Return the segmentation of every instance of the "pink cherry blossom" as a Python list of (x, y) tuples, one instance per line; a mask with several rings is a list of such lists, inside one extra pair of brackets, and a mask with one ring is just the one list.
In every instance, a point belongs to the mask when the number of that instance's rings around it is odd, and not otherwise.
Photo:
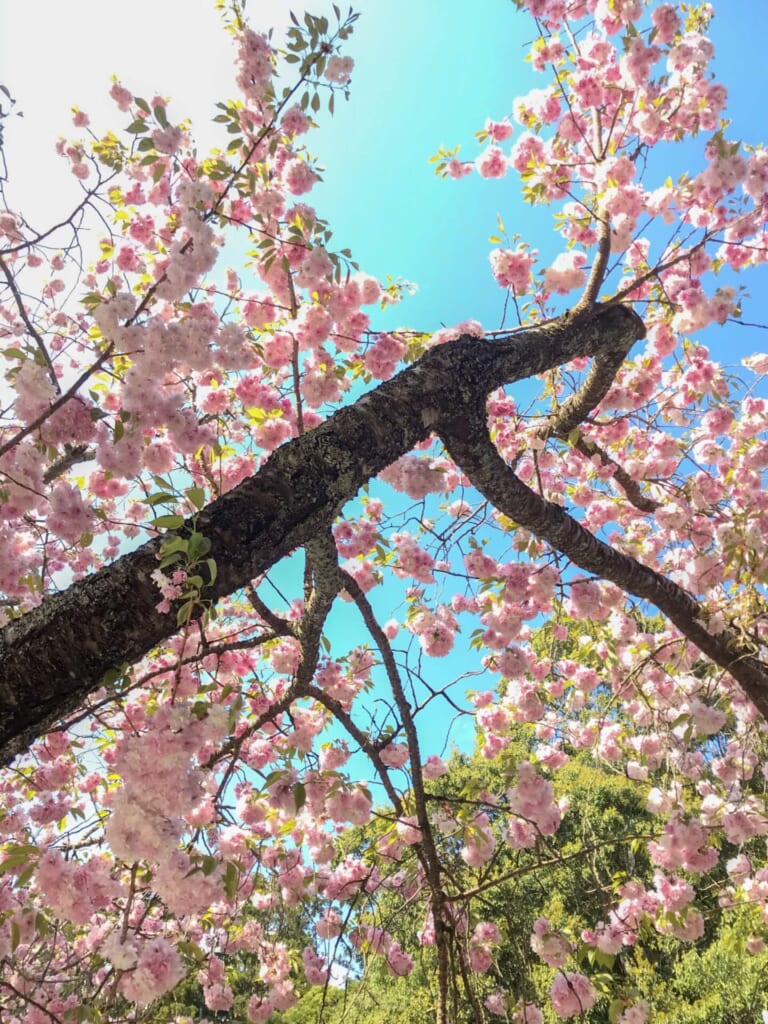
[(558, 1016), (565, 1018), (575, 1017), (587, 1012), (593, 1006), (597, 999), (597, 993), (589, 981), (583, 974), (568, 972), (561, 972), (556, 975), (550, 989), (550, 996), (553, 1007)]

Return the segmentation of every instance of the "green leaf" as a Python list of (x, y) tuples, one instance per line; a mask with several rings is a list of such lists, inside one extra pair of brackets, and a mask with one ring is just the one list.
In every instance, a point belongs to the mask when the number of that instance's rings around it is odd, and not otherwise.
[(306, 789), (302, 782), (298, 782), (294, 785), (293, 794), (297, 813), (303, 807), (306, 801)]
[(165, 106), (161, 104), (158, 104), (153, 108), (153, 112), (157, 121), (163, 129), (170, 127), (166, 112)]
[(198, 510), (204, 508), (206, 496), (204, 488), (198, 487), (190, 487), (185, 492), (186, 496)]
[(207, 959), (201, 948), (194, 942), (187, 940), (180, 940), (175, 943), (176, 947), (182, 955), (196, 963), (200, 963)]
[(24, 869), (19, 874), (16, 881), (16, 888), (21, 889), (25, 888), (31, 880), (36, 868), (36, 863), (28, 863)]
[(103, 675), (101, 680), (102, 686), (111, 686), (113, 685), (124, 676), (126, 666), (114, 666), (106, 671)]
[(626, 1007), (624, 1000), (619, 999), (615, 999), (610, 1001), (608, 1014), (609, 1024), (616, 1024), (621, 1015)]
[(184, 517), (180, 515), (169, 515), (160, 516), (153, 520), (153, 524), (156, 528), (174, 530), (180, 528), (184, 523)]
[(163, 542), (161, 550), (164, 557), (174, 554), (186, 554), (188, 546), (188, 539), (179, 536), (169, 538)]
[(188, 543), (188, 554), (191, 561), (195, 562), (202, 558), (207, 554), (211, 547), (211, 541), (199, 532), (195, 531), (190, 535)]
[(176, 621), (179, 626), (186, 625), (189, 621), (196, 604), (196, 600), (187, 600), (178, 609), (176, 615)]
[(233, 900), (237, 892), (239, 882), (240, 874), (236, 866), (233, 862), (228, 862), (224, 874), (224, 884), (226, 895), (229, 900)]
[(31, 860), (36, 860), (39, 852), (37, 847), (31, 844), (13, 844), (6, 847), (3, 853), (3, 858), (0, 862), (0, 874), (14, 870), (22, 865), (26, 865)]
[(216, 858), (210, 855), (205, 855), (201, 858), (200, 865), (202, 872), (205, 876), (209, 876), (213, 873), (219, 863)]
[(265, 789), (268, 788), (276, 782), (282, 779), (286, 774), (286, 770), (278, 769), (269, 773), (263, 781), (263, 785)]

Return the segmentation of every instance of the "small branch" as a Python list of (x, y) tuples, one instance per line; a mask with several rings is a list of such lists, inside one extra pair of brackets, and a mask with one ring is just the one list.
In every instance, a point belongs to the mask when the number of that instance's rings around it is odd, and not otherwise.
[(305, 695), (292, 685), (281, 700), (272, 705), (265, 711), (243, 732), (236, 736), (230, 737), (208, 760), (201, 764), (201, 769), (210, 770), (226, 757), (231, 754), (238, 756), (244, 742), (257, 732), (265, 724), (272, 721), (280, 714), (288, 710), (293, 702), (299, 697)]
[(602, 305), (607, 306), (621, 303), (636, 289), (648, 281), (658, 277), (663, 272), (690, 258), (710, 240), (710, 235), (706, 235), (689, 249), (657, 265), (633, 280), (625, 287), (605, 301)]
[(619, 349), (598, 355), (593, 360), (583, 385), (561, 405), (558, 410), (550, 415), (540, 429), (537, 436), (544, 440), (553, 436), (570, 444), (588, 458), (598, 456), (604, 466), (610, 466), (614, 468), (613, 478), (622, 488), (626, 496), (635, 507), (645, 512), (653, 512), (659, 507), (659, 503), (644, 495), (636, 481), (595, 442), (585, 439), (578, 428), (602, 401), (614, 383), (617, 374), (629, 352), (629, 344), (624, 353)]
[(384, 633), (367, 598), (355, 579), (349, 573), (341, 572), (345, 589), (355, 602), (368, 629), (381, 654), (387, 676), (406, 736), (410, 755), (412, 788), (417, 820), (422, 837), (419, 845), (423, 853), (423, 864), (430, 891), (430, 903), (434, 922), (438, 959), (438, 999), (437, 1016), (438, 1024), (447, 1021), (447, 996), (449, 980), (449, 952), (452, 930), (445, 918), (441, 860), (437, 850), (427, 809), (418, 735), (410, 706), (405, 695), (389, 640)]
[(604, 466), (610, 466), (613, 470), (612, 478), (622, 489), (627, 499), (639, 510), (648, 513), (653, 513), (661, 507), (661, 503), (643, 494), (637, 481), (632, 478), (624, 468), (609, 456), (607, 452), (594, 442), (586, 439), (580, 433), (572, 445), (587, 458), (591, 459), (596, 455)]
[(577, 391), (568, 398), (548, 420), (539, 433), (543, 440), (552, 435), (564, 439), (588, 417), (605, 397), (612, 385), (631, 348), (631, 344), (628, 340), (623, 346), (619, 346), (595, 356), (583, 384)]
[(570, 312), (571, 316), (577, 317), (593, 310), (597, 302), (600, 289), (605, 279), (611, 250), (611, 234), (610, 221), (606, 213), (600, 220), (597, 253), (592, 265), (589, 278), (584, 292), (579, 300)]
[(729, 317), (727, 322), (743, 326), (760, 329), (768, 330), (768, 324), (749, 322), (734, 318)]
[(0, 446), (0, 456), (15, 447), (19, 442), (39, 428), (49, 417), (75, 395), (78, 390), (93, 373), (97, 372), (112, 354), (114, 349), (114, 343), (110, 342), (104, 351), (93, 364), (84, 371), (73, 383), (68, 390), (64, 393), (45, 410), (7, 442)]
[(598, 850), (611, 846), (615, 846), (638, 839), (645, 841), (658, 838), (659, 832), (655, 833), (635, 833), (623, 836), (619, 840), (613, 838), (586, 845), (580, 845), (578, 849), (569, 854), (560, 854), (545, 860), (539, 859), (532, 863), (520, 866), (493, 877), (486, 879), (470, 889), (466, 889), (452, 897), (455, 901), (470, 901), (485, 892), (495, 888), (502, 883), (536, 872), (550, 868), (556, 868), (567, 862), (581, 858)]
[(49, 377), (57, 393), (60, 394), (61, 388), (51, 359), (42, 337), (30, 319), (24, 304), (23, 298), (19, 290), (12, 272), (0, 253), (0, 267), (15, 301), (20, 316), (29, 334), (34, 340), (48, 369)]
[(361, 751), (370, 759), (380, 779), (394, 810), (399, 819), (403, 816), (404, 810), (400, 796), (391, 781), (387, 767), (382, 761), (379, 750), (371, 740), (367, 733), (360, 729), (350, 715), (338, 701), (327, 694), (318, 686), (311, 684), (306, 687), (305, 694), (327, 709), (349, 734), (359, 746)]
[(296, 624), (285, 619), (273, 612), (265, 603), (258, 594), (253, 584), (250, 584), (246, 589), (246, 593), (250, 604), (260, 617), (277, 635), (296, 636)]
[(57, 460), (52, 463), (45, 472), (43, 476), (43, 480), (45, 484), (49, 484), (77, 464), (88, 461), (92, 461), (95, 457), (95, 453), (85, 445), (81, 444), (75, 446), (65, 445), (65, 453)]
[(0, 257), (14, 254), (40, 244), (44, 240), (62, 228), (68, 225), (77, 230), (73, 223), (75, 217), (91, 204), (91, 200), (97, 196), (101, 188), (117, 175), (113, 174), (104, 179), (100, 178), (95, 188), (87, 190), (85, 197), (66, 219), (53, 226), (44, 232), (36, 234), (34, 238), (27, 240), (17, 245), (0, 250)]

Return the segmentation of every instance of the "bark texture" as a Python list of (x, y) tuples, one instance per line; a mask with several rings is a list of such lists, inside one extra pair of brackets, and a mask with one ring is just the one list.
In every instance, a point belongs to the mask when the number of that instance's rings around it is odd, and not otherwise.
[[(279, 448), (254, 476), (202, 510), (194, 527), (209, 540), (218, 571), (216, 582), (202, 593), (205, 600), (216, 600), (245, 586), (293, 550), (322, 534), (367, 481), (415, 446), (441, 424), (468, 424), (483, 410), (486, 397), (493, 389), (543, 372), (578, 357), (593, 356), (617, 368), (645, 329), (636, 313), (622, 306), (606, 306), (576, 317), (565, 317), (491, 342), (468, 337), (431, 349), (413, 366), (329, 418), (324, 424)], [(134, 662), (178, 630), (174, 613), (162, 614), (155, 609), (161, 596), (150, 575), (156, 567), (161, 538), (154, 539), (65, 591), (48, 597), (40, 606), (7, 626), (0, 635), (0, 764), (7, 763), (35, 739), (81, 705), (85, 697), (100, 686), (107, 670)]]

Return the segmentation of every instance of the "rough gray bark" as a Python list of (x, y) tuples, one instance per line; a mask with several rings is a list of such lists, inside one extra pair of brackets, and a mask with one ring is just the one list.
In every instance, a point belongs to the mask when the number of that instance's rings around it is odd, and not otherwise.
[[(543, 372), (580, 356), (608, 356), (617, 366), (645, 331), (641, 319), (625, 306), (606, 306), (576, 317), (567, 317), (490, 342), (466, 337), (428, 351), (421, 360), (311, 431), (279, 448), (253, 477), (202, 510), (195, 526), (211, 543), (209, 555), (218, 563), (216, 583), (202, 595), (212, 601), (238, 590), (290, 553), (327, 529), (344, 506), (364, 484), (430, 434), (439, 422), (472, 417), (493, 389)], [(0, 764), (6, 764), (99, 687), (107, 669), (135, 661), (178, 630), (174, 613), (162, 614), (155, 609), (160, 595), (149, 575), (156, 567), (160, 539), (155, 539), (58, 595), (50, 596), (37, 608), (7, 626), (0, 635)]]

